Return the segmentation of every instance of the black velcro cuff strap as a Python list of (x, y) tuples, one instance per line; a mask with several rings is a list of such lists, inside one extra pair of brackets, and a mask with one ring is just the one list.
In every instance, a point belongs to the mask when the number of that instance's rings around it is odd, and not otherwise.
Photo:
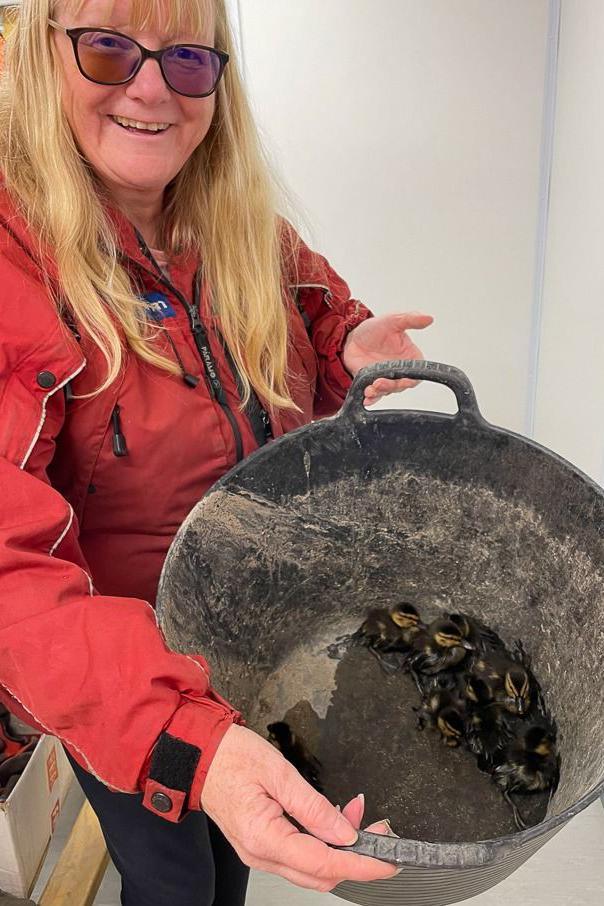
[(149, 779), (153, 780), (170, 789), (181, 791), (186, 793), (190, 791), (200, 758), (202, 753), (200, 748), (175, 737), (164, 731), (159, 738), (152, 755), (149, 773)]

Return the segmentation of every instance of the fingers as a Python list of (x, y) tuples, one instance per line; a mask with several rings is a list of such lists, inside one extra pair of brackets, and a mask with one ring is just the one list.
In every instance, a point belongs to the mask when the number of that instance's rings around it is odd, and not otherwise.
[(364, 400), (366, 404), (374, 404), (388, 394), (405, 391), (418, 385), (419, 381), (406, 378), (395, 381), (380, 378), (368, 387), (365, 390)]
[(328, 843), (345, 846), (353, 844), (357, 838), (357, 831), (347, 818), (298, 774), (296, 770), (284, 762), (283, 769), (275, 778), (274, 783), (266, 790), (272, 798), (279, 802), (285, 812), (290, 815), (313, 836)]
[(398, 838), (398, 835), (393, 830), (388, 820), (384, 819), (371, 825), (364, 829), (368, 832), (375, 833), (380, 835)]
[(398, 329), (402, 330), (413, 329), (423, 329), (431, 325), (434, 320), (433, 316), (424, 314), (419, 312), (409, 312), (407, 313), (398, 313), (394, 316), (396, 319)]
[[(273, 870), (280, 874), (286, 871), (308, 876), (317, 882), (327, 884), (326, 889), (330, 889), (342, 880), (352, 880), (364, 882), (392, 877), (397, 872), (393, 866), (375, 859), (333, 849), (315, 837), (299, 832), (283, 817), (279, 825), (275, 825), (265, 839), (263, 847), (263, 861), (273, 863)], [(257, 863), (255, 867), (263, 867)]]
[(342, 813), (352, 825), (354, 828), (359, 829), (361, 825), (365, 807), (365, 799), (364, 794), (360, 794), (352, 800), (342, 809)]

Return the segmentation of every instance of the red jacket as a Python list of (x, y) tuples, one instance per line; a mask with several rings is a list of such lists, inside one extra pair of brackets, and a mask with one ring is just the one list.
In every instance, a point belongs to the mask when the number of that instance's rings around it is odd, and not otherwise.
[[(167, 356), (178, 354), (190, 382), (161, 371), (129, 355), (121, 377), (108, 390), (90, 400), (72, 398), (96, 388), (105, 371), (101, 355), (86, 336), (79, 338), (61, 321), (51, 300), (38, 258), (38, 246), (0, 186), (0, 700), (29, 723), (60, 738), (77, 761), (114, 790), (145, 793), (144, 804), (169, 820), (178, 820), (186, 808), (198, 809), (206, 772), (222, 736), (239, 715), (211, 688), (209, 667), (202, 656), (185, 656), (168, 651), (152, 610), (161, 567), (174, 534), (189, 511), (211, 485), (236, 463), (236, 432), (246, 455), (258, 446), (247, 416), (240, 411), (236, 384), (202, 292), (199, 307), (230, 412), (238, 430), (234, 431), (225, 408), (211, 395), (183, 301), (162, 285), (142, 251), (133, 227), (116, 213), (115, 218), (125, 263), (137, 292), (151, 295), (154, 316), (162, 318), (173, 345), (161, 334)], [(339, 359), (346, 333), (370, 315), (325, 261), (302, 244), (289, 307), (291, 392), (302, 412), (281, 411), (270, 418), (274, 437), (338, 409), (351, 382)], [(183, 257), (170, 264), (171, 282), (190, 305), (197, 261)]]

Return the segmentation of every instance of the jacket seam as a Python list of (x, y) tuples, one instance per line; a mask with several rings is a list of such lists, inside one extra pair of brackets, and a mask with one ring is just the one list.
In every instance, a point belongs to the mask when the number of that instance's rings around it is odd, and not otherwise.
[(289, 285), (289, 290), (310, 289), (320, 289), (324, 291), (324, 300), (326, 305), (331, 309), (333, 309), (333, 305), (331, 303), (333, 296), (332, 292), (329, 287), (323, 284), (315, 283), (294, 283)]
[(209, 685), (211, 684), (211, 679), (208, 671), (197, 661), (189, 655), (184, 655), (195, 664), (203, 674)]
[(72, 506), (68, 503), (69, 509), (69, 517), (66, 525), (63, 531), (50, 549), (49, 552), (49, 556), (53, 557), (56, 551), (68, 533), (73, 523), (74, 516), (74, 512)]
[(54, 737), (67, 744), (77, 752), (85, 763), (89, 773), (106, 786), (110, 786), (113, 790), (124, 793), (131, 793), (131, 790), (125, 790), (110, 784), (97, 774), (92, 767), (86, 755), (82, 752), (80, 748), (72, 742), (65, 736), (59, 737), (25, 705), (17, 695), (13, 692), (11, 688), (4, 683), (2, 685), (27, 713), (31, 715), (35, 722), (44, 729), (47, 734)]

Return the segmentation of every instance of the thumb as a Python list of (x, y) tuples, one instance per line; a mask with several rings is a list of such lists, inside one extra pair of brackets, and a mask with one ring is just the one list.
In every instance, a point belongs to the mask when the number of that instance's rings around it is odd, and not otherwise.
[(267, 791), (298, 824), (305, 828), (308, 832), (326, 843), (341, 846), (349, 846), (356, 842), (358, 835), (357, 831), (346, 817), (322, 795), (319, 793), (292, 768), (282, 775), (282, 779), (275, 784), (275, 788)]

